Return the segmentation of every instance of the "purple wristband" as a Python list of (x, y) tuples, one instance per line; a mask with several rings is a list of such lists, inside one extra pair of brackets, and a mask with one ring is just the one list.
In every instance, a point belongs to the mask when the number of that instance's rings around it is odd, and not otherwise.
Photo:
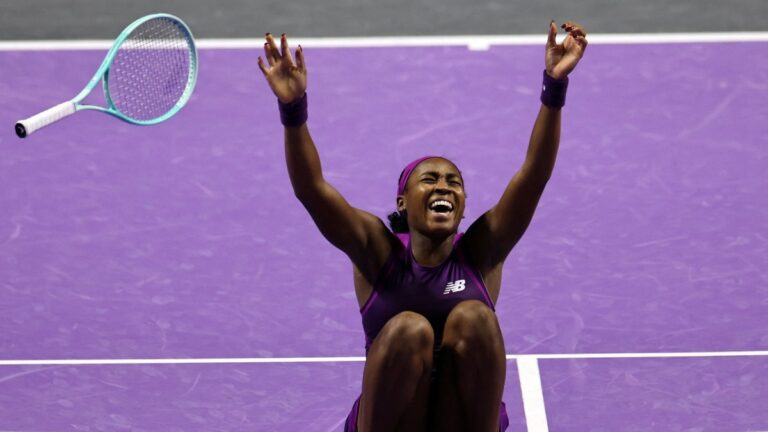
[(307, 93), (305, 92), (302, 98), (291, 103), (285, 104), (278, 100), (281, 122), (286, 127), (298, 127), (304, 124), (308, 120), (307, 97)]
[(555, 79), (548, 75), (545, 69), (543, 76), (543, 85), (540, 99), (543, 104), (552, 108), (561, 108), (564, 106), (568, 84), (568, 79), (567, 77), (561, 80)]

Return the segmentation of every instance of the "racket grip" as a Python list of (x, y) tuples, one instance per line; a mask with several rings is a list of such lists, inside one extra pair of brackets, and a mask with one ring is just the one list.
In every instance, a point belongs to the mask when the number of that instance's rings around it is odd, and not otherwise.
[(71, 100), (57, 105), (33, 116), (23, 120), (18, 121), (15, 126), (16, 133), (21, 139), (31, 134), (41, 128), (64, 118), (76, 112), (76, 106)]

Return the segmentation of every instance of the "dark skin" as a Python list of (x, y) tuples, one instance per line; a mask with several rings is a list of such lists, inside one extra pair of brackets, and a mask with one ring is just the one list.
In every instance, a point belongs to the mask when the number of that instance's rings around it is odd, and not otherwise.
[[(461, 302), (449, 315), (443, 332), (440, 365), (432, 357), (434, 331), (424, 317), (412, 312), (403, 312), (387, 322), (371, 345), (366, 362), (358, 421), (359, 431), (498, 431), (498, 409), (503, 391), (506, 364), (502, 337), (495, 314), (480, 301)], [(303, 204), (326, 239), (346, 254), (353, 264), (356, 296), (361, 307), (373, 292), (373, 283), (399, 241), (377, 216), (350, 205), (339, 192), (324, 179), (320, 159), (308, 127), (304, 125), (284, 130), (286, 163), (295, 195)], [(532, 130), (525, 161), (510, 180), (497, 204), (470, 225), (461, 243), (468, 258), (481, 274), (494, 304), (498, 298), (504, 261), (527, 228), (554, 167), (560, 136), (561, 110), (542, 105)], [(425, 266), (438, 265), (450, 255), (466, 203), (463, 179), (457, 167), (445, 158), (432, 158), (421, 163), (410, 176), (404, 194), (396, 198), (397, 209), (407, 211), (412, 252), (416, 261)], [(296, 50), (294, 59), (284, 34), (278, 42), (268, 33), (264, 47), (266, 63), (260, 56), (259, 66), (271, 88), (280, 101), (287, 103), (300, 99), (307, 89), (307, 70), (302, 47)], [(569, 21), (562, 25), (567, 35), (560, 45), (556, 41), (557, 28), (554, 20), (550, 25), (545, 54), (546, 72), (555, 79), (565, 78), (577, 65), (587, 46), (586, 34), (581, 26)], [(454, 210), (444, 214), (431, 211), (428, 205), (436, 199), (449, 200)], [(432, 366), (438, 367), (436, 383), (431, 384), (429, 376)]]

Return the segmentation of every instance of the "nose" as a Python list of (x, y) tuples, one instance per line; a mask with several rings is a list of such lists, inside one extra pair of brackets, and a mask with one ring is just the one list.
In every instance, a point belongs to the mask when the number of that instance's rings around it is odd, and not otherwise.
[(442, 191), (446, 192), (449, 190), (449, 186), (447, 180), (444, 178), (438, 178), (437, 182), (436, 183), (436, 190), (438, 191)]

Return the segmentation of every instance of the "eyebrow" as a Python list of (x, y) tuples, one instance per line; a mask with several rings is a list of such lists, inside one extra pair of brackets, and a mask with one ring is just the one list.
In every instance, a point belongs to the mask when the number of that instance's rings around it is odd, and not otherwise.
[[(436, 171), (428, 171), (420, 174), (420, 176), (430, 176), (439, 177), (440, 173)], [(463, 179), (460, 174), (454, 173), (449, 173), (444, 176), (449, 179), (457, 178), (463, 181)]]

